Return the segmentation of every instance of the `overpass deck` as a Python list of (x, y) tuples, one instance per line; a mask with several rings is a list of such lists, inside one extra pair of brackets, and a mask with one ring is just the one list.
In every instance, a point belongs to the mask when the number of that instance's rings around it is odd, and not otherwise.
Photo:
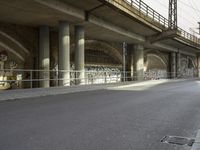
[(85, 25), (86, 35), (89, 38), (106, 41), (117, 42), (121, 42), (125, 41), (132, 44), (143, 43), (146, 49), (150, 49), (155, 48), (162, 50), (169, 51), (181, 51), (184, 53), (192, 55), (199, 53), (200, 46), (200, 42), (198, 38), (193, 36), (185, 31), (179, 28), (175, 35), (163, 39), (154, 43), (149, 42), (147, 39), (159, 34), (167, 30), (168, 26), (168, 20), (151, 8), (141, 1), (132, 0), (131, 2), (123, 0), (85, 0), (84, 2), (81, 0), (74, 1), (68, 0), (62, 0), (58, 1), (48, 0), (49, 1), (41, 0), (36, 0), (32, 1), (28, 0), (24, 0), (11, 3), (4, 1), (1, 2), (0, 11), (1, 14), (5, 14), (0, 18), (0, 21), (32, 26), (37, 27), (45, 24), (51, 26), (57, 26), (59, 21), (67, 19), (72, 25)]

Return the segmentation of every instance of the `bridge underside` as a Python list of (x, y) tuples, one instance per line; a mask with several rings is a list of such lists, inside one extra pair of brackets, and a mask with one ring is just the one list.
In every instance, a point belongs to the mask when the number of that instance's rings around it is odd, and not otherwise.
[[(81, 69), (90, 70), (100, 70), (104, 71), (109, 70), (122, 70), (123, 62), (122, 43), (125, 41), (128, 45), (126, 60), (126, 70), (132, 72), (130, 76), (136, 73), (140, 74), (140, 67), (142, 64), (142, 71), (149, 72), (145, 74), (145, 78), (153, 79), (155, 74), (159, 74), (161, 78), (165, 76), (169, 76), (168, 72), (174, 72), (173, 77), (197, 76), (198, 66), (198, 48), (179, 39), (164, 39), (151, 43), (145, 39), (161, 32), (159, 28), (138, 18), (137, 16), (130, 16), (129, 14), (123, 13), (116, 8), (110, 6), (97, 0), (84, 0), (84, 2), (80, 0), (75, 1), (67, 0), (35, 0), (7, 1), (0, 0), (0, 14), (2, 14), (0, 20), (0, 46), (1, 56), (0, 69), (16, 69), (47, 70), (76, 70), (81, 71)], [(65, 54), (65, 48), (69, 56), (62, 57), (65, 64), (61, 61), (60, 57)], [(19, 77), (24, 75), (27, 79), (31, 74), (19, 73)], [(65, 41), (67, 36), (68, 41), (67, 45), (63, 43), (63, 38)], [(50, 83), (45, 83), (41, 86), (50, 86)], [(61, 22), (65, 22), (66, 27), (61, 26)], [(60, 68), (58, 64), (64, 64), (64, 68)], [(66, 47), (60, 52), (61, 45)], [(140, 58), (144, 61), (138, 64)], [(43, 63), (44, 60), (48, 60), (46, 64)], [(82, 30), (77, 30), (80, 26)], [(80, 56), (76, 60), (76, 55)], [(66, 31), (68, 28), (68, 36)], [(24, 85), (25, 87), (30, 85)]]

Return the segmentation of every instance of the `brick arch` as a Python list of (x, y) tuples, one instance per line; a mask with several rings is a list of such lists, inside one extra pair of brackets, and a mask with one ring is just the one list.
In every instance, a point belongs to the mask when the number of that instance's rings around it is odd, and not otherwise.
[[(93, 40), (86, 40), (85, 43), (85, 48), (86, 52), (88, 50), (92, 50), (101, 51), (113, 58), (116, 62), (121, 63), (122, 63), (122, 56), (118, 50), (107, 43), (101, 41)], [(74, 53), (75, 46), (76, 45), (72, 44), (71, 49), (71, 54)]]
[(29, 50), (25, 48), (22, 44), (11, 36), (6, 33), (2, 31), (0, 31), (0, 47), (1, 47), (5, 50), (9, 52), (13, 55), (17, 57), (20, 61), (25, 62), (25, 60), (27, 56), (28, 55), (30, 54)]
[(167, 70), (168, 68), (169, 63), (167, 59), (168, 58), (164, 58), (166, 57), (160, 52), (156, 50), (146, 50), (145, 53), (145, 61), (146, 63), (145, 64), (147, 68), (148, 64), (148, 60), (147, 59), (149, 56), (154, 58), (160, 62), (164, 68), (162, 69)]

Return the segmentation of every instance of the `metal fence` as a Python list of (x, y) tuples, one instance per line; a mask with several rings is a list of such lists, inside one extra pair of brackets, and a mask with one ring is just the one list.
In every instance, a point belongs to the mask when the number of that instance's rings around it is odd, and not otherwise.
[(120, 82), (124, 80), (120, 71), (88, 71), (60, 70), (45, 70), (47, 71), (41, 70), (32, 70), (16, 69), (14, 70), (6, 69), (0, 71), (0, 89), (19, 88), (17, 87), (29, 88), (38, 87), (42, 85), (45, 87), (45, 85), (57, 86), (62, 85), (76, 85), (85, 84), (83, 85), (92, 84), (113, 83), (115, 83)]
[[(156, 11), (150, 7), (145, 3), (141, 0), (121, 0), (133, 8), (135, 9), (131, 9), (127, 7), (121, 3), (117, 0), (106, 0), (109, 2), (113, 2), (117, 3), (123, 7), (124, 7), (131, 12), (139, 16), (147, 21), (151, 21), (149, 22), (156, 24), (154, 25), (158, 25), (164, 30), (165, 30), (169, 28), (169, 23), (168, 19), (163, 16)], [(177, 29), (178, 31), (178, 35), (196, 44), (200, 44), (200, 39), (197, 37), (178, 27)], [(137, 10), (137, 13), (135, 13), (135, 10)]]
[[(152, 80), (167, 79), (171, 77), (173, 75), (177, 75), (174, 73), (167, 72), (153, 71), (143, 72), (141, 76), (136, 76), (133, 72), (111, 71), (79, 71), (69, 70), (71, 71), (63, 70), (51, 70), (47, 71), (41, 70), (30, 70), (16, 69), (14, 70), (6, 69), (0, 71), (0, 89), (8, 89), (29, 88), (39, 87), (60, 86), (82, 85), (99, 84), (103, 84), (116, 83), (132, 81), (138, 80)], [(184, 77), (185, 78), (193, 77), (193, 74), (189, 73), (188, 74), (186, 73)], [(179, 78), (184, 78), (180, 76), (179, 76)]]

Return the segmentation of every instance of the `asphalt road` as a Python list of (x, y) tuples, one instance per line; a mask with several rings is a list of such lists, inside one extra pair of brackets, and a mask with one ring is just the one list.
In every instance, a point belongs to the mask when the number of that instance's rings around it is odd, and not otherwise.
[(62, 95), (25, 99), (13, 101), (8, 101), (0, 102), (0, 150), (189, 150), (192, 148), (185, 146), (179, 146), (160, 143), (160, 139), (166, 135), (174, 135), (191, 137), (195, 137), (198, 129), (200, 129), (200, 81), (184, 81), (186, 82), (165, 83), (157, 85), (141, 85), (122, 88), (84, 92)]

